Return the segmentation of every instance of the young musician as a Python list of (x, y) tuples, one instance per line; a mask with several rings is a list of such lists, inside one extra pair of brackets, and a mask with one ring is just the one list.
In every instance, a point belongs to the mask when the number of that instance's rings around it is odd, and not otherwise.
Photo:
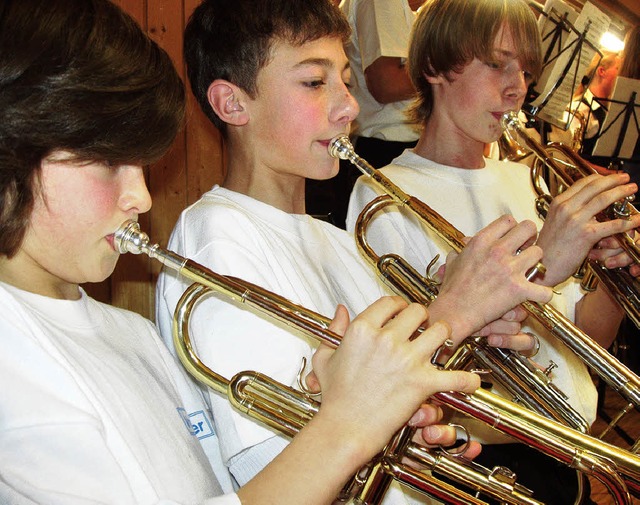
[[(345, 84), (349, 79), (348, 61), (342, 45), (350, 30), (340, 11), (327, 0), (206, 0), (195, 10), (185, 32), (185, 54), (190, 83), (201, 108), (225, 136), (228, 163), (225, 181), (183, 212), (170, 240), (170, 248), (219, 272), (246, 279), (323, 314), (332, 314), (341, 302), (354, 316), (388, 291), (359, 256), (352, 237), (344, 231), (305, 214), (304, 189), (306, 178), (323, 179), (336, 175), (338, 162), (327, 153), (330, 139), (347, 131), (359, 108)], [(501, 218), (472, 240), (467, 251), (448, 263), (442, 295), (430, 308), (430, 321), (447, 320), (452, 326), (452, 340), (456, 342), (500, 317), (520, 299), (547, 299), (549, 289), (526, 282), (524, 274), (533, 264), (541, 251), (535, 247), (514, 255), (530, 237), (532, 223), (515, 224), (512, 218)], [(245, 309), (215, 295), (199, 303), (192, 315), (190, 331), (205, 364), (227, 376), (244, 369), (258, 370), (296, 387), (302, 357), (309, 358), (317, 344), (259, 315), (246, 315)], [(232, 412), (227, 403), (212, 394), (210, 398), (219, 428), (223, 458), (238, 482), (245, 483), (287, 445), (287, 441), (242, 415)], [(188, 285), (171, 272), (162, 273), (157, 290), (157, 319), (163, 337), (169, 342), (172, 315), (177, 301)], [(509, 311), (504, 319), (492, 323), (484, 331), (496, 333), (513, 333), (521, 314)], [(531, 346), (531, 338), (520, 334), (512, 345)], [(472, 289), (466, 283), (474, 278)]]
[[(78, 284), (101, 281), (112, 273), (119, 256), (114, 246), (114, 232), (124, 222), (148, 210), (151, 204), (141, 167), (159, 158), (168, 148), (183, 120), (184, 90), (167, 54), (147, 38), (133, 20), (107, 0), (4, 0), (0, 5), (0, 346), (0, 502), (7, 504), (216, 504), (330, 503), (349, 476), (370, 459), (407, 420), (419, 427), (438, 421), (437, 409), (420, 404), (438, 390), (474, 391), (479, 379), (465, 372), (438, 372), (430, 365), (430, 357), (449, 335), (447, 324), (435, 324), (414, 340), (409, 339), (426, 322), (427, 310), (392, 297), (383, 298), (349, 325), (343, 309), (338, 312), (333, 328), (346, 336), (336, 353), (327, 349), (314, 357), (314, 373), (324, 393), (321, 410), (277, 459), (236, 494), (220, 458), (218, 439), (205, 402), (196, 388), (164, 346), (153, 325), (139, 315), (96, 302)], [(430, 442), (450, 444), (455, 435), (443, 427), (424, 434)]]
[[(485, 145), (498, 139), (502, 131), (501, 120), (503, 113), (520, 109), (529, 82), (537, 76), (541, 65), (540, 44), (535, 18), (526, 2), (519, 0), (432, 0), (423, 7), (414, 26), (409, 56), (410, 74), (419, 94), (412, 113), (424, 128), (415, 149), (406, 151), (382, 172), (406, 191), (422, 200), (464, 233), (470, 236), (498, 216), (508, 213), (518, 220), (529, 219), (539, 224), (540, 232), (536, 243), (543, 248), (547, 273), (538, 281), (562, 293), (555, 296), (552, 303), (606, 347), (615, 336), (622, 312), (603, 289), (582, 297), (575, 282), (564, 283), (577, 268), (598, 241), (616, 232), (634, 229), (640, 222), (638, 216), (626, 221), (595, 222), (593, 216), (606, 206), (637, 191), (626, 175), (592, 176), (579, 182), (555, 199), (543, 224), (536, 214), (528, 166), (488, 159), (483, 156)], [(394, 251), (405, 257), (420, 271), (437, 253), (444, 257), (449, 249), (441, 239), (395, 208), (377, 216), (369, 229), (368, 237), (371, 244), (379, 253)], [(515, 471), (523, 483), (534, 489), (536, 498), (548, 503), (569, 504), (575, 495), (574, 478), (551, 463), (542, 462), (518, 443), (483, 449), (484, 463), (495, 453), (495, 460)], [(591, 423), (595, 419), (597, 395), (585, 365), (560, 342), (530, 323), (541, 339), (541, 349), (535, 359), (545, 367), (551, 359), (557, 366), (551, 375), (555, 383), (567, 394), (572, 405)], [(363, 177), (355, 185), (348, 216), (348, 228), (352, 230), (358, 213), (379, 191)], [(509, 441), (488, 432), (482, 441), (494, 443)], [(613, 251), (599, 251), (603, 259)]]

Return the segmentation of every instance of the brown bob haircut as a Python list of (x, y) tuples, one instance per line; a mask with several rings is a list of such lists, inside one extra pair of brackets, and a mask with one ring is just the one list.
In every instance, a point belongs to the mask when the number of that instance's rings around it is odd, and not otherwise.
[(417, 100), (410, 112), (411, 118), (417, 123), (423, 123), (431, 114), (433, 107), (433, 93), (427, 78), (442, 75), (453, 79), (452, 73), (461, 72), (463, 68), (475, 58), (484, 61), (492, 61), (495, 39), (500, 29), (504, 26), (510, 28), (516, 47), (520, 49), (519, 59), (522, 65), (535, 79), (540, 75), (542, 61), (540, 37), (533, 11), (524, 0), (428, 0), (420, 10), (412, 32), (408, 62), (410, 77), (417, 91)]

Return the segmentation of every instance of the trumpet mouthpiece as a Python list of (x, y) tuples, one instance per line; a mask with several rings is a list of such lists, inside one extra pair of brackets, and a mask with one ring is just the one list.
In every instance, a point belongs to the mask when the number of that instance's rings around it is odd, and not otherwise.
[(114, 234), (114, 242), (119, 253), (123, 254), (129, 252), (133, 254), (141, 254), (149, 242), (149, 238), (147, 234), (141, 231), (138, 221), (128, 220), (122, 224)]
[(349, 160), (349, 154), (353, 152), (353, 147), (347, 135), (343, 134), (333, 138), (330, 142), (328, 147), (329, 153), (332, 157), (344, 160)]
[(517, 125), (518, 121), (519, 121), (518, 117), (518, 113), (515, 111), (508, 111), (503, 114), (501, 120), (501, 124), (503, 129), (507, 129)]

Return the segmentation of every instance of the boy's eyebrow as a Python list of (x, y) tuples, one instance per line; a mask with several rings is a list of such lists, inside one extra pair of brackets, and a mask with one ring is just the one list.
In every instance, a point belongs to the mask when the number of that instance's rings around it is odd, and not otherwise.
[(512, 51), (511, 51), (504, 49), (498, 48), (494, 48), (493, 51), (495, 55), (499, 56), (503, 56), (509, 58), (516, 58), (517, 54)]
[[(335, 66), (332, 60), (325, 58), (309, 58), (299, 62), (294, 65), (294, 68), (296, 68), (308, 65), (316, 65), (321, 66), (327, 68), (332, 68)], [(350, 64), (348, 60), (344, 66), (342, 70), (346, 70), (350, 68)]]

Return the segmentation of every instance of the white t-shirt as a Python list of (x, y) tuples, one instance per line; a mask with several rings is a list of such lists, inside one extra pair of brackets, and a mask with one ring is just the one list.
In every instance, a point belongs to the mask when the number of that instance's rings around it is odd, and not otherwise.
[(351, 92), (360, 106), (360, 113), (352, 125), (352, 133), (356, 136), (371, 137), (389, 141), (408, 142), (417, 141), (419, 133), (415, 126), (409, 123), (405, 113), (412, 100), (405, 100), (382, 105), (372, 96), (367, 87), (364, 72), (379, 57), (390, 57), (407, 58), (411, 30), (416, 16), (406, 0), (343, 0), (340, 7), (348, 20), (352, 29), (351, 37), (345, 48), (351, 67)]
[[(543, 223), (535, 211), (533, 190), (529, 176), (529, 168), (523, 164), (485, 159), (485, 168), (472, 170), (439, 165), (416, 154), (411, 150), (406, 150), (392, 164), (382, 169), (382, 173), (406, 192), (423, 201), (467, 236), (473, 235), (502, 215), (510, 214), (519, 222), (526, 219), (532, 220), (540, 229)], [(370, 244), (378, 254), (396, 252), (402, 256), (420, 272), (424, 272), (431, 259), (440, 253), (440, 258), (434, 270), (443, 263), (450, 249), (440, 237), (420, 224), (415, 217), (394, 207), (389, 207), (373, 219), (366, 235)], [(552, 373), (553, 382), (569, 397), (569, 402), (590, 424), (596, 419), (597, 393), (584, 363), (536, 322), (528, 318), (524, 329), (539, 334), (541, 347), (535, 360), (546, 367), (551, 359), (559, 366)], [(359, 211), (380, 193), (371, 181), (362, 176), (356, 183), (351, 197), (347, 219), (347, 230), (353, 230)], [(571, 279), (553, 289), (562, 293), (553, 297), (551, 304), (572, 321), (575, 315), (575, 305), (582, 296), (577, 281)], [(493, 430), (477, 437), (484, 442), (500, 441), (503, 437), (493, 437)]]
[[(290, 214), (247, 196), (216, 186), (183, 212), (173, 231), (168, 248), (221, 274), (230, 275), (253, 283), (328, 317), (332, 317), (338, 304), (345, 305), (353, 317), (383, 295), (392, 294), (376, 277), (375, 273), (360, 257), (352, 237), (343, 230), (307, 215)], [(217, 294), (197, 304), (190, 320), (190, 335), (203, 362), (227, 378), (242, 370), (257, 370), (287, 385), (297, 387), (297, 377), (303, 356), (310, 360), (317, 343), (268, 317), (247, 309)], [(258, 472), (288, 443), (287, 439), (235, 410), (218, 394), (210, 392), (210, 398), (225, 463), (241, 485)], [(164, 270), (160, 275), (156, 293), (157, 321), (162, 335), (171, 347), (171, 320), (177, 301), (188, 285), (172, 272)], [(385, 498), (385, 503), (407, 503), (396, 484)]]
[[(0, 388), (0, 502), (12, 504), (33, 503), (62, 504), (192, 504), (203, 503), (236, 505), (240, 503), (236, 495), (210, 498), (232, 490), (230, 480), (221, 464), (216, 435), (199, 391), (167, 351), (152, 324), (141, 316), (97, 302), (84, 294), (78, 301), (60, 300), (34, 294), (0, 283)], [(211, 469), (216, 467), (218, 480)]]

